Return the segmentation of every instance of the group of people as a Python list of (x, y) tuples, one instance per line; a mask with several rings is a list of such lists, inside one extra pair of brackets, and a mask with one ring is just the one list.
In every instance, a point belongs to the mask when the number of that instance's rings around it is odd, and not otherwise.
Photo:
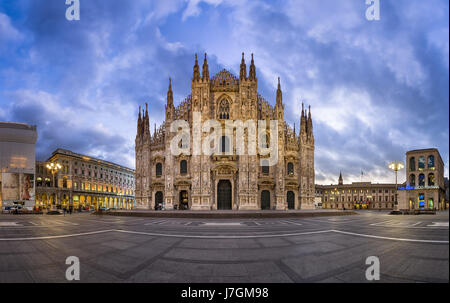
[(65, 215), (67, 211), (68, 214), (72, 214), (73, 210), (73, 207), (71, 206), (67, 207), (64, 207), (63, 210), (64, 215)]

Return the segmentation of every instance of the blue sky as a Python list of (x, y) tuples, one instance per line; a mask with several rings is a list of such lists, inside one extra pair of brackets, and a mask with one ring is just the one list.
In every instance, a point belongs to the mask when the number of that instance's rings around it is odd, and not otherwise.
[(341, 170), (345, 182), (360, 181), (360, 170), (364, 171), (363, 181), (392, 182), (395, 176), (386, 168), (389, 160), (404, 160), (406, 150), (433, 147), (438, 148), (444, 160), (448, 177), (449, 137), (449, 5), (448, 1), (381, 0), (380, 21), (369, 21), (365, 19), (366, 0), (268, 1), (173, 0), (163, 1), (133, 0), (81, 0), (81, 20), (69, 22), (65, 18), (65, 0), (0, 0), (0, 120), (25, 122), (38, 125), (37, 159), (44, 160), (58, 147), (98, 157), (134, 168), (134, 143), (138, 106), (148, 101), (151, 126), (162, 123), (168, 78), (172, 77), (175, 105), (189, 94), (194, 54), (207, 52), (211, 75), (225, 67), (238, 76), (241, 51), (246, 53), (247, 65), (254, 52), (259, 91), (270, 103), (275, 104), (277, 77), (281, 79), (287, 122), (298, 127), (302, 101), (311, 104), (316, 143), (316, 183), (327, 184), (336, 181)]

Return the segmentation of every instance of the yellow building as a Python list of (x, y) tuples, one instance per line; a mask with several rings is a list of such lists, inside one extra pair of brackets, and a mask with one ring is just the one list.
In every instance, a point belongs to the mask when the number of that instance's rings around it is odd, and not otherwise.
[(396, 194), (395, 184), (363, 182), (353, 182), (350, 184), (344, 184), (342, 176), (340, 173), (338, 184), (322, 185), (316, 185), (316, 197), (321, 198), (320, 200), (322, 208), (329, 209), (393, 209), (395, 201), (395, 192)]
[[(135, 204), (134, 195), (134, 170), (106, 161), (62, 149), (57, 149), (47, 161), (43, 162), (36, 161), (36, 206), (43, 208), (49, 208), (53, 205), (58, 209), (71, 207), (74, 209), (96, 209), (103, 207), (121, 209), (133, 209)], [(46, 166), (50, 163), (59, 164), (60, 168), (57, 172), (52, 173)]]

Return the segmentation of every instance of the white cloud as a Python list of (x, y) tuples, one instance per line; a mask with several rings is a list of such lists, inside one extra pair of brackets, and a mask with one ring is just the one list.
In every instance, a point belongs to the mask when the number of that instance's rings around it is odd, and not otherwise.
[(23, 36), (11, 23), (9, 16), (0, 12), (0, 46), (8, 41), (16, 41), (20, 40), (24, 37)]
[(201, 2), (208, 3), (206, 4), (217, 6), (221, 3), (222, 3), (222, 0), (187, 0), (188, 4), (182, 15), (182, 19), (184, 22), (187, 18), (192, 17), (198, 16), (201, 12), (201, 7), (200, 9), (199, 5)]

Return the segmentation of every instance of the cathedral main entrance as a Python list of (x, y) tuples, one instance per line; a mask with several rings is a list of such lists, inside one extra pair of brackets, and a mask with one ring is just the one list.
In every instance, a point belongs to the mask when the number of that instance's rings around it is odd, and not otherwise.
[(264, 210), (269, 210), (270, 208), (270, 192), (267, 190), (263, 190), (261, 193), (261, 209)]
[(159, 210), (162, 209), (163, 199), (163, 193), (160, 191), (159, 191), (155, 193), (155, 210)]
[(217, 187), (217, 209), (220, 210), (231, 210), (232, 208), (232, 188), (231, 184), (229, 180), (220, 180)]

